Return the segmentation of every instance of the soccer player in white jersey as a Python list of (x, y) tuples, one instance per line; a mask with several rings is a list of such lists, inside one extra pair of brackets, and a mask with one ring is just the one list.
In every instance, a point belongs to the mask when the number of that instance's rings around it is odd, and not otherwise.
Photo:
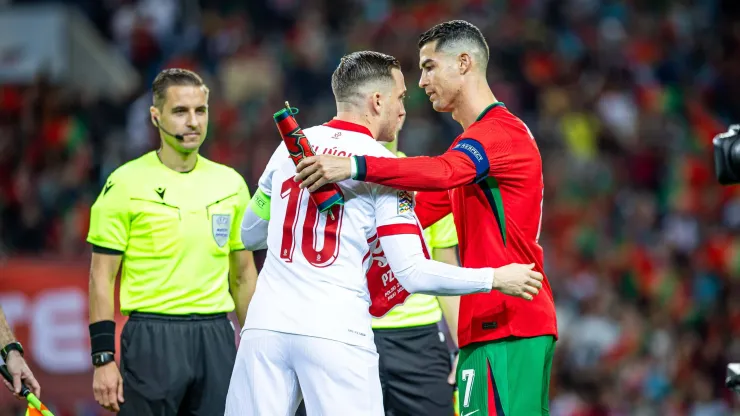
[[(346, 204), (328, 214), (319, 212), (307, 191), (302, 191), (294, 180), (295, 169), (285, 145), (281, 144), (270, 159), (242, 224), (242, 239), (249, 250), (267, 248), (267, 256), (248, 310), (226, 403), (226, 415), (291, 416), (303, 398), (308, 415), (383, 416), (383, 405), (376, 349), (371, 328), (370, 299), (365, 273), (372, 261), (387, 261), (395, 275), (407, 291), (437, 295), (456, 295), (500, 290), (504, 293), (529, 299), (539, 291), (541, 275), (531, 270), (532, 265), (511, 264), (497, 269), (465, 269), (429, 260), (410, 194), (379, 185), (353, 181), (339, 183)], [(332, 87), (337, 103), (337, 116), (326, 124), (303, 130), (317, 153), (353, 154), (394, 157), (380, 142), (392, 141), (399, 132), (405, 116), (404, 104), (405, 88), (399, 62), (395, 58), (381, 53), (364, 51), (345, 56), (332, 76)], [(379, 238), (385, 258), (371, 254), (370, 243)]]

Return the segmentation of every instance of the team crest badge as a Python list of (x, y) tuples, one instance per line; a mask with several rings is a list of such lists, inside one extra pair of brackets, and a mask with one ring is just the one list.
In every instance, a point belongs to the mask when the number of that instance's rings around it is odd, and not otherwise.
[(212, 217), (212, 233), (215, 241), (219, 247), (223, 247), (228, 241), (230, 233), (231, 218), (231, 214), (214, 214)]
[(398, 214), (402, 214), (407, 213), (411, 211), (413, 207), (413, 197), (411, 193), (407, 191), (397, 191), (398, 209)]

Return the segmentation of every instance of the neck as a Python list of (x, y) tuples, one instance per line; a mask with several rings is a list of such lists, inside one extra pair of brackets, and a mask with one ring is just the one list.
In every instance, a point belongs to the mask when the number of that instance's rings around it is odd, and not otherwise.
[(478, 116), (490, 105), (497, 102), (496, 98), (487, 83), (485, 77), (478, 77), (475, 81), (463, 87), (456, 103), (455, 108), (452, 112), (452, 118), (460, 124), (465, 129), (475, 122)]
[(197, 162), (198, 152), (196, 151), (189, 153), (182, 153), (177, 151), (168, 145), (163, 143), (157, 153), (159, 158), (163, 165), (177, 172), (188, 172), (194, 169)]
[(378, 126), (371, 122), (368, 116), (349, 111), (338, 111), (335, 119), (356, 124), (366, 127), (371, 133), (373, 137), (377, 139), (380, 132)]

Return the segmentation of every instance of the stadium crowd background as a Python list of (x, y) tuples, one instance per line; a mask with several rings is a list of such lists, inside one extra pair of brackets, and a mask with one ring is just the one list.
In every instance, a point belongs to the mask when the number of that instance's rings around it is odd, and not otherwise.
[[(433, 24), (458, 17), (480, 26), (491, 47), (489, 78), (494, 94), (527, 123), (537, 139), (545, 164), (545, 203), (542, 239), (548, 276), (554, 288), (561, 334), (552, 381), (552, 415), (729, 415), (739, 411), (738, 401), (723, 386), (726, 362), (740, 359), (740, 196), (737, 187), (718, 187), (712, 175), (711, 138), (732, 122), (740, 122), (740, 9), (736, 2), (719, 0), (629, 0), (390, 1), (386, 0), (324, 1), (276, 0), (258, 1), (66, 0), (80, 7), (112, 46), (121, 50), (142, 76), (139, 89), (111, 100), (47, 83), (41, 73), (33, 85), (0, 85), (0, 258), (66, 259), (86, 263), (90, 248), (85, 242), (90, 206), (109, 173), (123, 163), (156, 147), (158, 138), (148, 116), (150, 80), (164, 67), (186, 67), (202, 74), (211, 89), (210, 128), (204, 154), (243, 173), (251, 191), (279, 139), (271, 118), (286, 99), (301, 110), (297, 120), (305, 127), (327, 121), (335, 112), (329, 79), (343, 53), (370, 48), (397, 56), (402, 62), (409, 92), (406, 121), (399, 147), (409, 155), (441, 154), (460, 130), (447, 114), (435, 114), (418, 83), (417, 35)], [(69, 415), (92, 413), (61, 410)]]

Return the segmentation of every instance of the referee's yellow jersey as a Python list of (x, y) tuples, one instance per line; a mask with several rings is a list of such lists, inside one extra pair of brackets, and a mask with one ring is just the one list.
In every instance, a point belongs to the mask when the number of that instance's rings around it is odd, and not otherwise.
[[(391, 329), (412, 327), (433, 324), (439, 322), (442, 317), (442, 311), (436, 297), (422, 294), (412, 294), (406, 300), (404, 304), (397, 307), (381, 318), (373, 318), (372, 327), (376, 329)], [(424, 237), (430, 249), (455, 247), (458, 243), (456, 231), (452, 214), (450, 214), (424, 230)], [(406, 157), (402, 152), (397, 151), (398, 157)]]
[(249, 191), (241, 175), (232, 169), (199, 156), (195, 168), (188, 173), (179, 173), (164, 166), (155, 152), (151, 152), (120, 167), (112, 173), (92, 208), (88, 242), (98, 247), (123, 254), (120, 296), (121, 312), (126, 315), (133, 311), (176, 315), (191, 314), (208, 314), (232, 311), (235, 307), (229, 292), (229, 253), (244, 249), (240, 236), (241, 219), (250, 198)]

